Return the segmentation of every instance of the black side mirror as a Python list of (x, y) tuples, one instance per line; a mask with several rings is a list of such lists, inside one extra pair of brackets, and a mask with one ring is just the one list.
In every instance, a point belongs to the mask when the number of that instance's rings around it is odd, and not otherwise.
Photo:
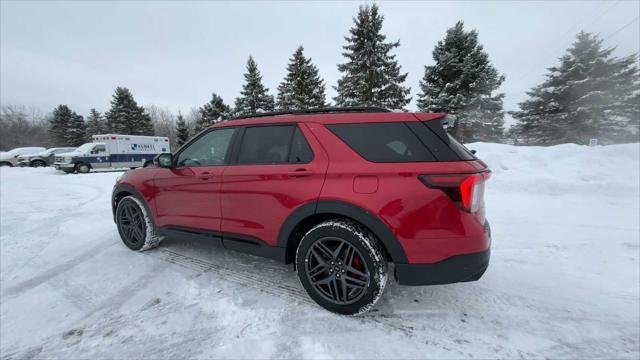
[(475, 155), (476, 154), (476, 150), (470, 150), (471, 153)]
[(156, 166), (164, 168), (169, 168), (173, 167), (173, 155), (170, 153), (163, 153), (156, 156), (153, 161)]

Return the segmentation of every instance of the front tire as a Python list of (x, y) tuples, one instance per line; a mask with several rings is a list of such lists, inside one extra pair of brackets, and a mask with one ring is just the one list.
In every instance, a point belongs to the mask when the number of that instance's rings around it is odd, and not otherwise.
[(363, 313), (372, 308), (381, 296), (387, 283), (387, 262), (384, 250), (377, 239), (369, 230), (354, 222), (342, 219), (337, 219), (320, 223), (305, 234), (298, 247), (296, 254), (296, 266), (301, 283), (311, 298), (321, 306), (330, 311), (345, 315), (355, 315)]
[(0, 162), (0, 167), (13, 167), (13, 164), (9, 162)]
[(160, 242), (163, 239), (155, 233), (155, 227), (147, 210), (140, 200), (132, 196), (125, 196), (118, 204), (116, 210), (116, 221), (119, 234), (124, 244), (130, 249), (136, 251), (144, 251), (156, 247)]
[(80, 163), (76, 165), (76, 171), (79, 173), (84, 174), (89, 173), (90, 169), (90, 165), (84, 163)]
[(31, 167), (47, 167), (46, 162), (45, 162), (41, 160), (35, 160), (31, 162)]

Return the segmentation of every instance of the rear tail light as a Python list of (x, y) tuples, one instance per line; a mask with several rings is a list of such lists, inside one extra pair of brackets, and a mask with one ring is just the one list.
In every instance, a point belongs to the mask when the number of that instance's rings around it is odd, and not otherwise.
[(490, 176), (490, 171), (474, 174), (450, 174), (428, 175), (420, 175), (419, 178), (427, 187), (441, 190), (450, 197), (453, 202), (460, 206), (463, 210), (474, 213), (477, 212), (483, 201), (484, 193), (484, 183)]

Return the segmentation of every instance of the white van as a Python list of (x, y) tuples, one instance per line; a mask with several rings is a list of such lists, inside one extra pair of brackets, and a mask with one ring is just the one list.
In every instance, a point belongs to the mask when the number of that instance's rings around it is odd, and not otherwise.
[(93, 169), (135, 168), (147, 166), (153, 164), (153, 158), (160, 153), (170, 152), (169, 138), (154, 136), (142, 136), (110, 134), (92, 136), (93, 142), (84, 144), (72, 152), (57, 155), (54, 164), (56, 169), (70, 173), (75, 172), (86, 173)]

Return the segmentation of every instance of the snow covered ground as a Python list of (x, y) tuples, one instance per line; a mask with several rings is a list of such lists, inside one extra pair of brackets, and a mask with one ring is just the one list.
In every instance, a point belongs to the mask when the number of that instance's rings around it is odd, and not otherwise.
[(492, 265), (479, 282), (428, 287), (390, 286), (374, 311), (359, 317), (343, 317), (324, 311), (309, 300), (289, 267), (264, 259), (212, 248), (207, 243), (166, 241), (157, 249), (144, 253), (130, 252), (120, 241), (111, 218), (109, 196), (117, 173), (64, 175), (52, 169), (0, 169), (0, 356), (7, 359), (28, 358), (270, 358), (491, 358), (541, 357), (562, 358), (638, 358), (640, 354), (640, 193), (639, 144), (599, 147), (568, 145), (543, 148), (487, 144), (470, 144), (495, 172), (487, 188), (488, 215), (493, 229)]

